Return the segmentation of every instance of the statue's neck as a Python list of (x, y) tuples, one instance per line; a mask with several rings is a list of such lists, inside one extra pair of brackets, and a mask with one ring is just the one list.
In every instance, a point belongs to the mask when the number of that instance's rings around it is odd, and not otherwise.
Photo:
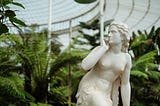
[(116, 54), (121, 53), (122, 46), (121, 42), (120, 44), (116, 44), (110, 45), (110, 51)]

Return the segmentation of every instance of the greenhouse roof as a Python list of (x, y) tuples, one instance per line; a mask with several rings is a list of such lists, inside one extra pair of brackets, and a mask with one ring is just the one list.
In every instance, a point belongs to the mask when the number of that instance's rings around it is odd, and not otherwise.
[[(159, 27), (160, 25), (160, 0), (106, 0), (106, 2), (105, 7), (106, 5), (104, 17), (105, 20), (114, 19), (117, 21), (121, 21), (129, 25), (131, 31), (137, 31), (138, 29), (143, 30), (145, 29), (148, 30), (153, 26)], [(53, 24), (57, 24), (55, 26), (53, 25), (52, 28), (53, 31), (66, 28), (69, 27), (68, 22), (68, 21), (72, 19), (73, 21), (73, 26), (75, 26), (79, 24), (79, 22), (86, 22), (90, 20), (96, 16), (99, 12), (98, 1), (90, 4), (79, 4), (77, 3), (73, 0), (53, 0), (53, 5), (52, 3), (53, 8), (52, 13), (52, 24)], [(20, 10), (17, 13), (17, 17), (23, 20), (28, 24), (37, 24), (41, 26), (46, 26), (47, 28), (48, 18), (48, 7), (49, 3), (47, 2), (50, 0), (14, 0), (24, 5), (25, 9), (14, 7), (12, 8)]]

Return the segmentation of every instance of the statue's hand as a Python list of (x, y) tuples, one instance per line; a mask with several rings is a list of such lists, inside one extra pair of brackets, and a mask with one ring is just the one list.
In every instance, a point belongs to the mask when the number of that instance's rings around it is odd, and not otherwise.
[(107, 38), (103, 40), (102, 45), (103, 46), (108, 50), (109, 46), (109, 39)]
[(104, 39), (106, 45), (109, 45), (109, 38), (107, 36), (106, 39)]

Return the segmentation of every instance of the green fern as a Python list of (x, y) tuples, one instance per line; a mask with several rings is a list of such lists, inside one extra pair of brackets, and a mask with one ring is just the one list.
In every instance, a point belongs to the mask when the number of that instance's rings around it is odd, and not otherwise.
[[(133, 60), (133, 64), (132, 68), (134, 68), (138, 66), (143, 64), (144, 69), (147, 67), (144, 67), (144, 64), (150, 64), (150, 66), (153, 62), (157, 53), (156, 49), (155, 51), (152, 51), (145, 54), (140, 57), (134, 61)], [(153, 66), (153, 65), (152, 64), (152, 66)]]
[(148, 79), (148, 75), (145, 73), (141, 71), (137, 70), (132, 70), (131, 72), (131, 76), (142, 77), (140, 78)]
[(24, 93), (20, 92), (19, 88), (17, 88), (16, 84), (12, 81), (9, 79), (4, 77), (0, 77), (0, 89), (1, 87), (0, 91), (1, 89), (0, 94), (2, 95), (6, 95), (14, 97), (14, 98), (18, 98), (25, 99), (25, 97)]
[(150, 31), (149, 35), (145, 30), (145, 35), (143, 32), (139, 31), (138, 30), (138, 35), (137, 35), (133, 33), (133, 38), (131, 42), (131, 46), (130, 49), (133, 50), (134, 54), (132, 71), (131, 72), (131, 76), (132, 94), (132, 99), (131, 104), (134, 106), (158, 106), (158, 105), (160, 101), (160, 88), (159, 82), (160, 84), (160, 73), (158, 70), (159, 59), (157, 53), (158, 55), (155, 45), (159, 44), (158, 39), (160, 40), (159, 34), (160, 32), (156, 31), (160, 29), (155, 30), (154, 26)]
[(53, 61), (51, 66), (51, 70), (49, 74), (50, 76), (57, 72), (59, 70), (61, 70), (59, 69), (69, 64), (78, 64), (76, 63), (81, 62), (79, 61), (83, 59), (85, 55), (79, 51), (71, 51), (71, 53), (67, 53), (65, 52), (61, 54)]
[(148, 71), (146, 72), (149, 76), (149, 77), (158, 81), (160, 81), (160, 72), (156, 71)]
[(135, 41), (131, 44), (131, 48), (134, 48), (142, 44), (146, 44), (148, 42), (145, 40), (139, 40), (141, 39)]

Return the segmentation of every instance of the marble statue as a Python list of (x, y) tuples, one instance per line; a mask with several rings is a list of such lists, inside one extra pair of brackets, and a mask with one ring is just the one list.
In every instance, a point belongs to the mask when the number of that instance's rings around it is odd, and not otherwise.
[(119, 22), (113, 22), (109, 27), (108, 31), (109, 35), (108, 36), (101, 44), (101, 45), (95, 48), (90, 52), (86, 58), (84, 58), (81, 65), (84, 70), (90, 70), (82, 79), (80, 82), (77, 94), (76, 93), (77, 102), (77, 106), (118, 106), (119, 92), (119, 87), (120, 89), (123, 106), (130, 106), (130, 98), (131, 94), (130, 81), (129, 82), (130, 76), (130, 71), (132, 63), (131, 62), (131, 58), (128, 52), (129, 41), (130, 39), (128, 27), (126, 24)]

